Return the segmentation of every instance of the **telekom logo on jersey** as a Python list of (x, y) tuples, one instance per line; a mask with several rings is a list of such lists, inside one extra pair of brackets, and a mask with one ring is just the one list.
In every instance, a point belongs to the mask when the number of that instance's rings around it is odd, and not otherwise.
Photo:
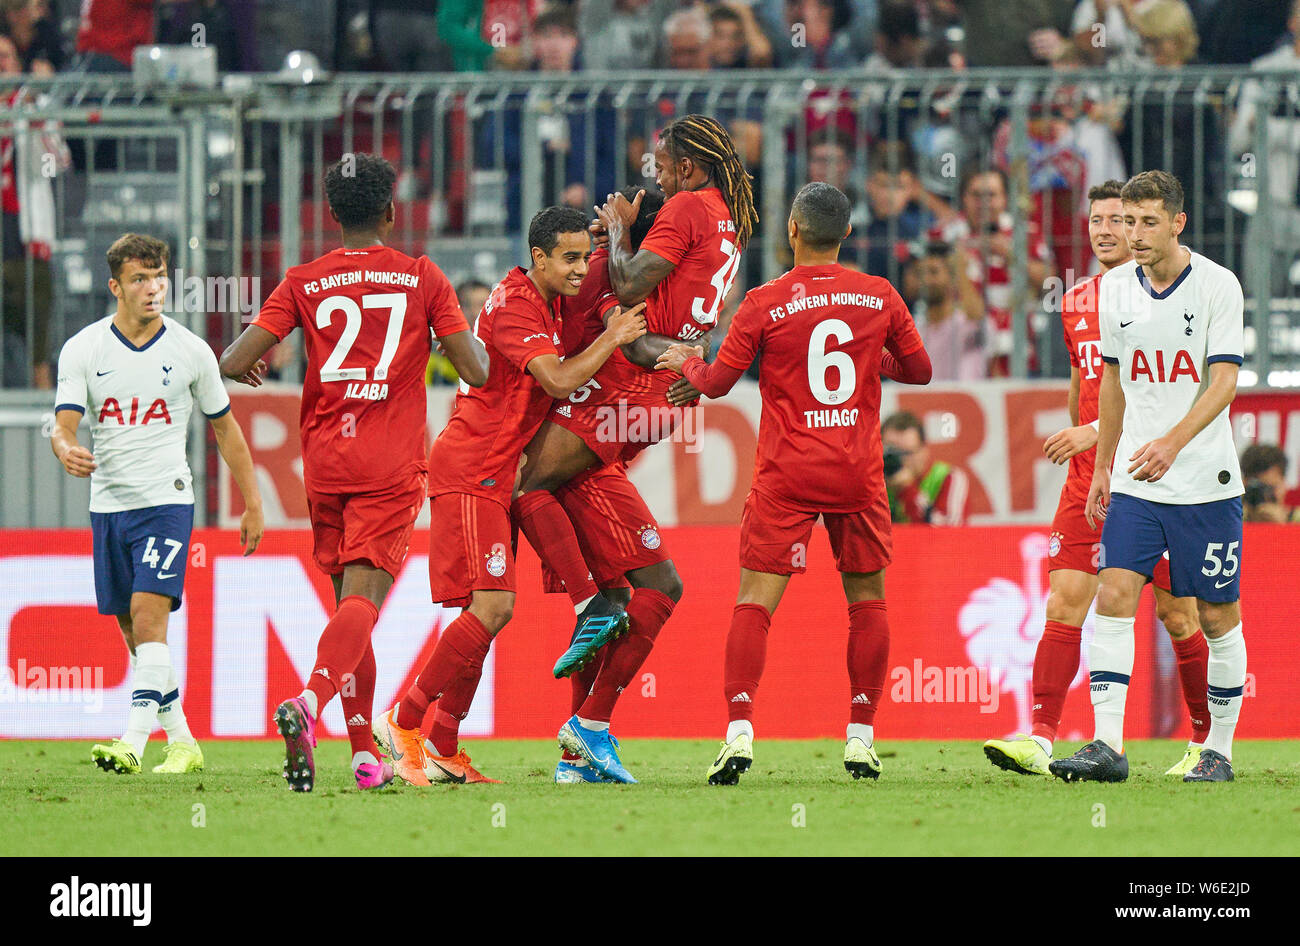
[(139, 397), (132, 397), (130, 404), (129, 414), (125, 414), (119, 400), (109, 397), (103, 402), (98, 417), (98, 423), (103, 424), (110, 418), (115, 418), (119, 425), (146, 425), (152, 420), (170, 425), (172, 421), (165, 399), (156, 398), (141, 417), (139, 413)]

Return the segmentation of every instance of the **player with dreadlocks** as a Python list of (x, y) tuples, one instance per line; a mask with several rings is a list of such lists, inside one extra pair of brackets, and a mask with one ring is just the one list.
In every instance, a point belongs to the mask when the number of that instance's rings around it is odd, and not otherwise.
[[(670, 406), (667, 393), (677, 377), (654, 369), (659, 354), (675, 341), (698, 341), (712, 328), (739, 269), (740, 255), (757, 222), (751, 180), (726, 129), (712, 118), (690, 114), (666, 126), (655, 149), (656, 182), (666, 198), (638, 249), (633, 247), (631, 230), (639, 215), (645, 192), (613, 195), (596, 212), (609, 237), (609, 308), (633, 297), (646, 304), (647, 335), (615, 353), (587, 384), (556, 406), (526, 450), (521, 486), (511, 511), (517, 524), (544, 562), (569, 589), (588, 586), (592, 581), (570, 521), (552, 493), (586, 469), (629, 462), (645, 447), (670, 435), (683, 422), (686, 408)], [(619, 673), (636, 672), (682, 593), (679, 580), (636, 587), (626, 608), (630, 626)], [(562, 747), (583, 757), (598, 774), (620, 781), (632, 780), (617, 757), (605, 714), (575, 713), (559, 732)], [(555, 677), (569, 676), (589, 663), (602, 641), (578, 632), (554, 668)], [(648, 548), (659, 542), (658, 532), (644, 522), (638, 538)], [(614, 657), (612, 650), (605, 658), (605, 669)]]

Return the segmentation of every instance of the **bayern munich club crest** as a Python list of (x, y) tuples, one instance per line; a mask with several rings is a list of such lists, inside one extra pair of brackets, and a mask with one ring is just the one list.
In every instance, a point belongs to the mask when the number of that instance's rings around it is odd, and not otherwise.
[(505, 573), (507, 566), (505, 557), (501, 552), (496, 552), (487, 557), (486, 566), (486, 570), (492, 577), (499, 578)]
[(655, 550), (661, 545), (661, 539), (657, 529), (653, 526), (646, 526), (639, 530), (640, 539), (644, 547), (650, 550)]
[(1048, 546), (1049, 557), (1055, 558), (1061, 550), (1062, 538), (1060, 533), (1054, 532), (1050, 535)]

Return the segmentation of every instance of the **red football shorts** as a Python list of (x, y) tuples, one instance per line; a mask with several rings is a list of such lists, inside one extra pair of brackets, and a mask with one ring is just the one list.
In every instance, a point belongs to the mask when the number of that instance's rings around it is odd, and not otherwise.
[(549, 420), (579, 436), (604, 465), (630, 462), (646, 447), (671, 438), (680, 426), (683, 430), (682, 436), (692, 433), (698, 420), (694, 407), (672, 407), (661, 392), (653, 391), (643, 396), (623, 398), (613, 404), (574, 403), (559, 400), (548, 416)]
[[(1100, 522), (1096, 531), (1090, 528), (1085, 516), (1086, 499), (1080, 499), (1077, 492), (1063, 490), (1052, 525), (1048, 548), (1049, 556), (1048, 572), (1065, 568), (1097, 575), (1100, 556)], [(1154, 568), (1152, 583), (1163, 591), (1171, 591), (1168, 555), (1167, 551)]]
[(449, 607), (469, 607), (472, 591), (483, 590), (516, 591), (516, 566), (512, 543), (512, 528), (508, 510), (498, 503), (483, 497), (461, 493), (445, 493), (431, 498), (430, 548), (428, 558), (431, 600)]
[(892, 531), (887, 497), (883, 492), (864, 510), (849, 513), (819, 512), (793, 508), (756, 489), (751, 489), (742, 514), (740, 545), (740, 564), (742, 568), (766, 573), (788, 575), (806, 571), (807, 548), (813, 525), (820, 515), (827, 530), (838, 570), (843, 573), (870, 573), (886, 567), (892, 559)]
[(343, 494), (307, 492), (310, 519), (313, 533), (313, 552), (316, 563), (327, 575), (339, 575), (349, 563), (367, 563), (396, 577), (400, 572), (408, 551), (414, 524), (424, 500), (426, 477), (422, 471), (399, 487), (373, 492)]
[[(656, 521), (638, 491), (628, 478), (624, 466), (597, 467), (584, 471), (555, 493), (573, 526), (584, 558), (599, 588), (628, 587), (626, 572), (660, 563), (670, 558)], [(543, 566), (544, 589), (548, 593), (563, 593), (563, 585), (550, 569)]]

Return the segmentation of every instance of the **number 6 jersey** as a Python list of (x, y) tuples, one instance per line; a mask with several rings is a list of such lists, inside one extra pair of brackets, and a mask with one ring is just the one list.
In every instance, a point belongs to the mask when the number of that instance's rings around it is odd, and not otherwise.
[(799, 509), (833, 512), (854, 512), (866, 508), (885, 491), (879, 414), (882, 353), (886, 348), (899, 359), (924, 347), (905, 303), (886, 279), (830, 266), (798, 266), (781, 277), (749, 292), (733, 319), (717, 360), (741, 372), (759, 355), (762, 410), (753, 487)]
[(412, 258), (392, 248), (377, 246), (361, 249), (337, 249), (313, 261), (289, 269), (253, 322), (282, 340), (298, 325), (303, 329), (307, 358), (301, 405), (301, 432), (304, 481), (309, 492), (364, 492), (403, 482), (424, 470), (427, 444), (425, 370), (431, 349), (431, 331), (440, 338), (469, 329), (449, 280), (427, 257)]

